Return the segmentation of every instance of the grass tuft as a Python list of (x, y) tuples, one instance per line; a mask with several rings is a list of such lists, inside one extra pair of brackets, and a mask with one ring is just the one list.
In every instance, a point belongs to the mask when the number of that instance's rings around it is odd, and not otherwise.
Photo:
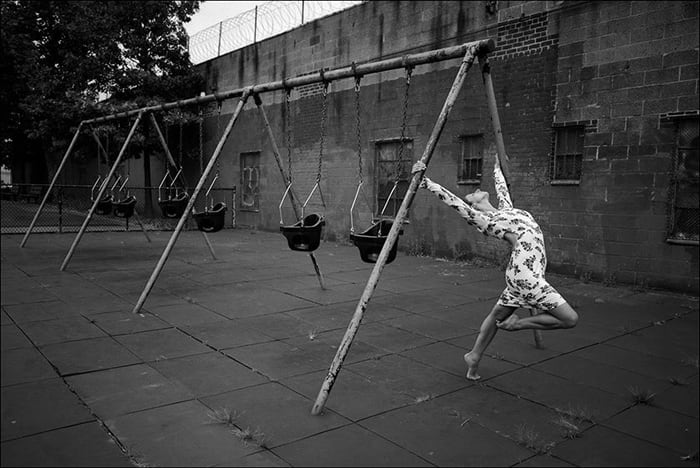
[(568, 417), (577, 422), (582, 422), (595, 423), (594, 419), (588, 409), (578, 406), (574, 407), (574, 406), (570, 404), (565, 408), (555, 408), (555, 410), (560, 416), (564, 416)]
[(516, 429), (515, 440), (518, 444), (531, 450), (538, 454), (544, 454), (549, 452), (555, 444), (551, 443), (546, 443), (540, 440), (540, 434), (531, 427), (524, 423), (517, 425)]
[(631, 394), (633, 398), (634, 403), (637, 404), (651, 405), (651, 403), (656, 394), (648, 389), (641, 389), (635, 386), (631, 386), (633, 387), (628, 387), (628, 390)]
[(562, 430), (562, 436), (563, 438), (572, 440), (581, 437), (582, 430), (578, 424), (576, 424), (575, 420), (569, 416), (564, 415), (560, 414), (553, 422), (555, 425), (559, 426)]

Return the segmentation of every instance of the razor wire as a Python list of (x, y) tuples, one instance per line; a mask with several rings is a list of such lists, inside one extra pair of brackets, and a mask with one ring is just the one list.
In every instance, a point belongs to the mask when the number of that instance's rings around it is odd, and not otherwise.
[(293, 29), (307, 22), (312, 21), (362, 3), (361, 1), (271, 1), (235, 16), (224, 20), (189, 37), (189, 52), (192, 63), (197, 64)]

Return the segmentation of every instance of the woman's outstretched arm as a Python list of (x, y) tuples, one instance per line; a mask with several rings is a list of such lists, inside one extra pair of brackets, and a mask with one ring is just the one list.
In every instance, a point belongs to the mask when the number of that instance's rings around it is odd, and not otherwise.
[(494, 179), (496, 191), (499, 202), (499, 210), (501, 209), (512, 208), (513, 206), (508, 187), (500, 166), (500, 162), (498, 156), (496, 158), (494, 168)]
[[(480, 232), (484, 233), (488, 225), (488, 221), (481, 212), (473, 208), (460, 198), (438, 184), (426, 177), (421, 181), (420, 187), (425, 188), (432, 192), (442, 201), (449, 206), (454, 209), (470, 224), (476, 227)], [(425, 169), (425, 165), (421, 163), (416, 163), (412, 172), (414, 173)]]

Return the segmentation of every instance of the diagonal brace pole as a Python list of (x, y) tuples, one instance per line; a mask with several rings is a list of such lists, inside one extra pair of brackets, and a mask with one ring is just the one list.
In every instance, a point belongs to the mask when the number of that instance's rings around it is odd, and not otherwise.
[[(321, 413), (347, 353), (358, 330), (368, 303), (372, 296), (391, 249), (396, 241), (400, 230), (423, 177), (424, 170), (413, 175), (407, 191), (390, 230), (346, 332), (342, 340), (312, 409), (312, 415), (317, 415)], [(455, 79), (429, 138), (422, 156), (420, 160), (427, 166), (445, 125), (449, 114), (463, 85), (467, 73), (471, 67), (477, 55), (489, 52), (490, 46), (482, 47), (475, 45), (469, 47), (461, 63)]]
[(189, 215), (200, 192), (208, 176), (215, 164), (231, 131), (241, 112), (250, 94), (251, 88), (247, 88), (241, 97), (236, 108), (223, 133), (210, 159), (199, 180), (177, 225), (153, 272), (139, 298), (132, 312), (137, 314), (142, 307), (148, 295), (152, 289), (170, 254), (184, 225), (186, 219)]
[[(59, 270), (64, 272), (92, 217), (98, 204), (102, 198), (108, 184), (103, 184), (88, 213), (65, 258)], [(129, 133), (109, 173), (106, 177), (107, 180), (111, 180), (125, 152), (127, 147), (135, 132), (144, 113), (140, 112), (131, 128)]]
[[(262, 101), (258, 94), (254, 94), (253, 97), (262, 118), (272, 146), (272, 150), (279, 170), (283, 180), (287, 181), (289, 180), (285, 172), (281, 161), (279, 149), (266, 113), (262, 105)], [(326, 290), (325, 285), (323, 280), (323, 276), (313, 252), (310, 252), (309, 255), (322, 290)], [(290, 188), (290, 201), (296, 218), (300, 220), (298, 205), (298, 198), (294, 192), (293, 188)]]
[(24, 247), (35, 225), (35, 224), (41, 213), (56, 182), (68, 158), (71, 153), (81, 131), (84, 122), (81, 122), (78, 127), (68, 148), (61, 162), (58, 167), (50, 184), (31, 222), (29, 227), (20, 244), (20, 248)]

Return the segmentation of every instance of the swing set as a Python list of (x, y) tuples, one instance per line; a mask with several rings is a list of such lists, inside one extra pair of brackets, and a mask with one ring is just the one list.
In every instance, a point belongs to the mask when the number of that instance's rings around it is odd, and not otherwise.
[[(89, 120), (80, 123), (37, 212), (22, 242), (23, 247), (46, 200), (84, 125), (131, 117), (135, 115), (136, 119), (111, 171), (105, 179), (110, 180), (136, 127), (145, 114), (149, 114), (155, 123), (153, 113), (179, 107), (216, 102), (238, 97), (238, 102), (183, 212), (175, 229), (133, 311), (139, 312), (172, 250), (185, 222), (186, 216), (193, 208), (195, 200), (216, 164), (224, 146), (248, 98), (252, 96), (263, 118), (279, 169), (287, 185), (280, 207), (288, 196), (299, 221), (287, 226), (281, 218), (281, 229), (292, 249), (309, 252), (317, 268), (313, 254), (315, 239), (324, 223), (323, 215), (317, 213), (306, 215), (304, 209), (315, 190), (320, 190), (327, 91), (328, 82), (355, 77), (356, 105), (358, 112), (357, 132), (359, 136), (359, 76), (402, 68), (407, 70), (406, 97), (410, 80), (410, 69), (420, 65), (458, 58), (462, 59), (457, 73), (428, 139), (420, 160), (427, 167), (468, 72), (477, 58), (480, 64), (499, 160), (507, 182), (510, 178), (506, 154), (500, 125), (487, 55), (495, 49), (495, 42), (489, 39), (381, 61), (343, 67), (213, 94), (129, 111)], [(298, 197), (293, 193), (290, 162), (289, 175), (285, 175), (273, 133), (259, 97), (261, 93), (282, 90), (287, 91), (287, 110), (290, 89), (314, 83), (324, 83), (324, 96), (319, 167), (315, 184), (299, 212), (297, 206)], [(374, 262), (374, 266), (346, 331), (320, 389), (311, 412), (315, 416), (321, 413), (347, 353), (358, 330), (365, 311), (379, 280), (383, 267), (395, 257), (396, 242), (425, 170), (413, 174), (400, 206), (392, 220), (380, 219), (360, 234), (354, 234), (352, 211), (363, 183), (361, 161), (361, 144), (358, 136), (359, 183), (351, 211), (351, 231), (364, 261)], [(103, 183), (76, 241), (83, 231), (107, 187)], [(404, 122), (402, 126), (402, 144), (406, 110), (404, 102)], [(216, 180), (216, 174), (209, 190)], [(288, 153), (290, 148), (288, 134)], [(369, 239), (373, 242), (370, 248)]]

